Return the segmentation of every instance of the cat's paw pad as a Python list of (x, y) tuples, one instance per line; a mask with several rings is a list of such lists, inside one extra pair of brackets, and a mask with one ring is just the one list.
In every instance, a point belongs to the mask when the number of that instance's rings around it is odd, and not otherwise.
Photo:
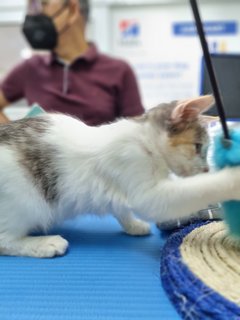
[(149, 235), (151, 232), (151, 228), (149, 224), (149, 223), (139, 220), (134, 220), (134, 222), (132, 222), (126, 227), (125, 225), (125, 232), (130, 235), (135, 236), (140, 236)]
[(42, 240), (37, 249), (36, 256), (42, 258), (51, 258), (51, 257), (64, 255), (68, 247), (68, 243), (65, 239), (60, 236), (49, 236)]

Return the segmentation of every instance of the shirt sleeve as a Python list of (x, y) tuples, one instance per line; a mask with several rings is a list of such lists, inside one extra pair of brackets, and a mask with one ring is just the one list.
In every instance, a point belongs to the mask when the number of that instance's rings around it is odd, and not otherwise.
[(123, 75), (120, 88), (119, 89), (117, 101), (118, 105), (118, 116), (122, 117), (135, 116), (140, 115), (145, 112), (142, 104), (139, 89), (138, 87), (136, 78), (132, 69), (131, 68), (128, 64), (124, 64), (124, 66), (125, 66)]
[(6, 99), (10, 102), (14, 102), (24, 97), (25, 93), (25, 84), (27, 77), (27, 59), (12, 69), (3, 79), (0, 84), (0, 89), (3, 93)]

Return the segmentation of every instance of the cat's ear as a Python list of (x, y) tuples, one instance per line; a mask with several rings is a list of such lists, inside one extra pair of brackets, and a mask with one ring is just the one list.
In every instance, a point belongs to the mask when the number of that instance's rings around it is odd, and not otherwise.
[(171, 117), (172, 122), (176, 124), (183, 122), (191, 122), (197, 120), (200, 114), (206, 111), (211, 108), (211, 107), (214, 103), (214, 99), (212, 95), (204, 95), (206, 96), (201, 96), (196, 98), (177, 102), (176, 106), (172, 112)]

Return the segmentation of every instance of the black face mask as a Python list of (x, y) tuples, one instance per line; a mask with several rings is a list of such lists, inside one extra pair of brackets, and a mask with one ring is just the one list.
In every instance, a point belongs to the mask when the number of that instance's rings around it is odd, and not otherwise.
[(66, 8), (66, 3), (62, 8), (57, 11), (52, 17), (50, 17), (44, 14), (32, 15), (27, 15), (24, 22), (22, 27), (22, 31), (26, 38), (29, 43), (33, 49), (42, 50), (53, 50), (57, 46), (58, 38), (58, 34), (55, 26), (52, 20), (57, 17)]

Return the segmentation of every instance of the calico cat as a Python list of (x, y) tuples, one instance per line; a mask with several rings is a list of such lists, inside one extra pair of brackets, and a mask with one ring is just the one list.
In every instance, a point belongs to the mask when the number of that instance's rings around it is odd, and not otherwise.
[[(213, 103), (213, 96), (203, 96), (198, 98), (162, 104), (137, 118), (121, 119), (113, 123), (96, 127), (90, 127), (72, 117), (60, 114), (45, 114), (34, 118), (24, 119), (0, 125), (0, 255), (43, 257), (51, 257), (64, 254), (68, 246), (68, 242), (60, 236), (28, 236), (32, 232), (40, 228), (45, 231), (61, 220), (89, 212), (101, 215), (112, 212), (127, 233), (133, 235), (147, 235), (150, 231), (149, 221), (160, 222), (189, 215), (193, 212), (206, 208), (209, 204), (232, 199), (240, 199), (240, 168), (229, 168), (209, 174), (206, 161), (208, 138), (201, 113), (210, 108)], [(178, 175), (178, 179), (171, 180), (171, 173)]]

